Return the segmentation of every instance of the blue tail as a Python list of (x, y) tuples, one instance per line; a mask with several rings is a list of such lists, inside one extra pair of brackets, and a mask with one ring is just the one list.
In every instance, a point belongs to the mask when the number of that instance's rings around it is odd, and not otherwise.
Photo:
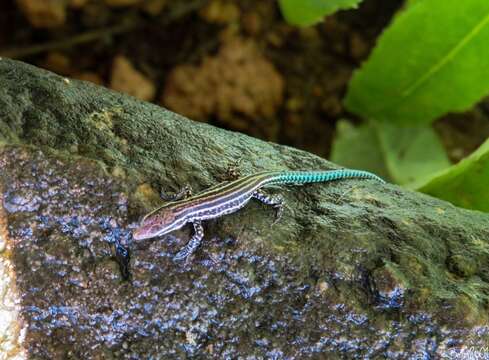
[(386, 182), (376, 175), (366, 171), (350, 169), (339, 169), (341, 170), (319, 171), (286, 171), (277, 173), (273, 182), (279, 184), (303, 184), (321, 182), (326, 182), (344, 179), (373, 179), (382, 183)]

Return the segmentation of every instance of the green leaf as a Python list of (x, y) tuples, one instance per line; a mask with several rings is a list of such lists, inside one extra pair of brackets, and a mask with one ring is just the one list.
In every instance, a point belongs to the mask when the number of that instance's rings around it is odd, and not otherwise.
[(374, 127), (367, 124), (363, 124), (357, 127), (353, 126), (350, 122), (344, 120), (337, 121), (337, 127), (335, 139), (332, 145), (332, 149), (330, 157), (332, 161), (345, 167), (366, 170), (374, 173), (387, 180), (392, 179), (386, 166), (383, 152), (381, 148), (378, 136)]
[(399, 127), (389, 124), (379, 124), (373, 123), (361, 125), (360, 127), (354, 128), (350, 125), (340, 122), (338, 130), (338, 134), (333, 144), (331, 160), (344, 166), (371, 171), (386, 179), (412, 188), (426, 181), (432, 174), (448, 167), (450, 164), (442, 145), (431, 127)]
[(425, 0), (412, 1), (406, 9), (396, 17), (391, 26), (383, 33), (369, 59), (351, 80), (345, 102), (348, 109), (368, 119), (392, 122), (396, 124), (405, 123), (427, 124), (436, 118), (448, 112), (463, 111), (467, 109), (489, 92), (489, 0)]
[(468, 157), (435, 176), (423, 186), (418, 187), (418, 190), (431, 195), (448, 201), (458, 206), (489, 212), (489, 138), (481, 147)]
[(444, 148), (434, 130), (430, 127), (405, 127), (397, 126), (387, 123), (382, 124), (374, 124), (380, 140), (381, 147), (384, 153), (386, 165), (396, 183), (412, 188), (432, 177), (434, 172), (438, 172), (449, 167), (450, 163)]
[(322, 21), (324, 17), (333, 13), (341, 9), (345, 9), (356, 8), (357, 6), (362, 0), (279, 0), (279, 4), (284, 17), (289, 24), (300, 26), (309, 26)]

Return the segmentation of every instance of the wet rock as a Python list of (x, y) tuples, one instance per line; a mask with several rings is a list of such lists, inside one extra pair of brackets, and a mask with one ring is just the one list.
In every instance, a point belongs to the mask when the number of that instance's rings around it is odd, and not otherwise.
[(2, 300), (1, 325), (0, 358), (16, 355), (20, 358), (236, 358), (240, 356), (254, 358), (422, 358), (461, 357), (473, 352), (487, 357), (489, 233), (487, 214), (459, 209), (447, 203), (388, 184), (356, 180), (281, 189), (288, 206), (282, 221), (272, 227), (273, 211), (255, 203), (230, 216), (205, 223), (205, 242), (187, 262), (173, 262), (173, 256), (191, 235), (188, 227), (160, 238), (137, 242), (130, 236), (140, 216), (157, 204), (160, 187), (171, 193), (190, 183), (196, 192), (215, 183), (235, 159), (243, 157), (241, 169), (244, 174), (266, 169), (327, 169), (335, 166), (311, 154), (196, 123), (160, 108), (90, 84), (66, 79), (22, 63), (1, 59), (0, 64), (0, 256)]

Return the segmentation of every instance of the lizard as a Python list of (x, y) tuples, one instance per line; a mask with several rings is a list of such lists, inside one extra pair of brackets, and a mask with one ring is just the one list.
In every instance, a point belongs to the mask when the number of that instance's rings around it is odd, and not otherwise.
[(174, 260), (182, 260), (194, 253), (201, 243), (204, 236), (202, 221), (217, 218), (235, 212), (243, 207), (253, 198), (273, 207), (276, 211), (276, 218), (274, 223), (279, 220), (283, 212), (284, 200), (280, 194), (271, 196), (262, 191), (263, 187), (274, 185), (285, 185), (289, 184), (298, 185), (346, 179), (373, 179), (384, 183), (383, 179), (372, 173), (366, 171), (350, 169), (341, 169), (337, 170), (315, 171), (269, 171), (261, 172), (221, 183), (193, 196), (189, 187), (184, 188), (169, 201), (144, 216), (139, 225), (133, 233), (133, 239), (140, 240), (161, 236), (181, 228), (188, 223), (193, 225), (194, 233), (190, 240), (175, 256)]

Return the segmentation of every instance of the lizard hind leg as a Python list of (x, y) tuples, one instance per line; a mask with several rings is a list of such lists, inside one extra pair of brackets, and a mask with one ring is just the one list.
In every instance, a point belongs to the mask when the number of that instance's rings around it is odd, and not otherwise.
[(260, 190), (256, 190), (253, 194), (252, 197), (258, 200), (267, 205), (273, 206), (276, 212), (275, 217), (273, 224), (277, 223), (280, 219), (283, 214), (283, 211), (285, 203), (283, 197), (280, 195), (269, 195)]

